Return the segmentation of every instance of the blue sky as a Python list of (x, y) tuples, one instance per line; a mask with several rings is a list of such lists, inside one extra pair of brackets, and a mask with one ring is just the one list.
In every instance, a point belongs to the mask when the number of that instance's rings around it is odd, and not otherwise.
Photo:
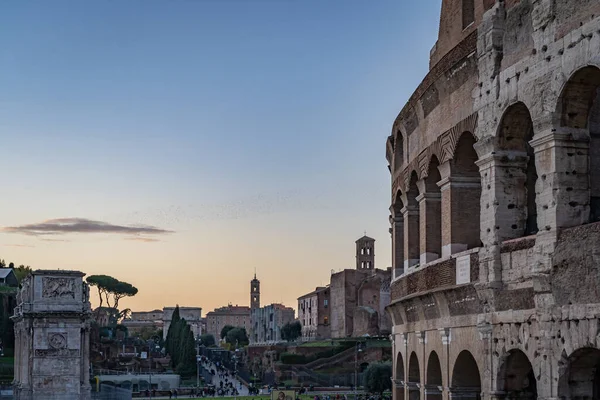
[[(262, 282), (262, 302), (282, 301), (295, 307), (297, 297), (328, 281), (331, 270), (354, 267), (354, 241), (365, 232), (376, 239), (376, 267), (390, 266), (389, 211), (390, 179), (385, 158), (385, 140), (400, 109), (427, 72), (429, 52), (437, 37), (440, 0), (413, 2), (402, 0), (244, 0), (42, 1), (6, 2), (0, 6), (0, 166), (5, 194), (0, 201), (0, 258), (41, 268), (79, 269), (89, 274), (107, 273), (138, 286), (139, 295), (122, 303), (137, 310), (178, 304), (201, 306), (207, 311), (226, 302), (248, 304), (249, 284), (255, 267)], [(54, 233), (11, 228), (62, 218), (77, 218), (124, 226), (149, 225), (169, 233), (106, 231), (91, 234), (72, 227)]]

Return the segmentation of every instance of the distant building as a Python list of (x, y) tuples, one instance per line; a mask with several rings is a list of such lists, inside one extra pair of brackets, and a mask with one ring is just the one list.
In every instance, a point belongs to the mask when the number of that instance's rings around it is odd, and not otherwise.
[(251, 329), (249, 338), (250, 344), (266, 344), (275, 343), (281, 341), (281, 328), (288, 323), (294, 321), (295, 317), (295, 312), (293, 308), (287, 307), (282, 304), (272, 304), (264, 307), (251, 309)]
[[(172, 317), (175, 307), (165, 307), (161, 310), (157, 309), (150, 311), (140, 311), (132, 312), (130, 316), (122, 321), (122, 324), (127, 327), (130, 333), (139, 333), (143, 328), (162, 329), (163, 339), (166, 339), (169, 327), (171, 323)], [(190, 326), (194, 336), (201, 335), (204, 331), (202, 326), (203, 324), (201, 314), (203, 309), (199, 307), (179, 307), (180, 317), (185, 319)]]
[(298, 319), (302, 325), (302, 340), (306, 341), (322, 339), (326, 339), (331, 337), (330, 322), (330, 289), (327, 285), (326, 287), (318, 287), (313, 291), (298, 298)]
[[(185, 319), (190, 326), (191, 330), (195, 337), (200, 335), (203, 333), (201, 329), (201, 316), (202, 308), (198, 307), (179, 307), (179, 313), (181, 318)], [(171, 323), (173, 312), (174, 314), (175, 307), (164, 307), (163, 310), (163, 338), (166, 339), (169, 327)]]
[(18, 287), (19, 283), (17, 278), (12, 268), (0, 268), (0, 286)]
[(250, 290), (251, 298), (250, 307), (251, 309), (255, 309), (260, 308), (260, 282), (257, 278), (255, 272), (253, 280), (251, 282), (251, 286)]
[(356, 269), (348, 269), (332, 274), (329, 287), (330, 293), (329, 327), (331, 338), (357, 337), (367, 335), (371, 336), (386, 335), (391, 332), (391, 321), (385, 309), (390, 300), (391, 269), (381, 270), (375, 268), (375, 240), (365, 235), (356, 241)]
[(163, 328), (164, 323), (163, 318), (164, 313), (163, 310), (157, 309), (156, 310), (150, 311), (132, 312), (129, 318), (123, 320), (122, 324), (127, 327), (130, 334), (138, 333), (144, 328), (149, 328), (158, 330)]
[(227, 325), (235, 327), (244, 328), (248, 331), (250, 324), (250, 307), (246, 306), (237, 306), (239, 305), (232, 306), (231, 304), (225, 307), (218, 308), (211, 312), (207, 313), (206, 318), (206, 333), (212, 334), (217, 342), (220, 338), (221, 329)]

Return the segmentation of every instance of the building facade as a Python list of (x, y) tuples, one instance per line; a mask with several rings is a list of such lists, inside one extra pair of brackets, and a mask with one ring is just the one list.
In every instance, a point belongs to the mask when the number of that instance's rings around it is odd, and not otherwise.
[(286, 324), (295, 321), (295, 312), (293, 308), (287, 307), (282, 304), (272, 304), (259, 308), (251, 309), (251, 329), (249, 339), (251, 345), (262, 344), (270, 344), (282, 341), (281, 334), (281, 328)]
[(298, 298), (298, 319), (302, 325), (302, 340), (306, 341), (323, 339), (327, 339), (331, 337), (330, 322), (330, 308), (329, 306), (330, 296), (329, 286), (325, 287), (318, 287), (312, 292)]
[(331, 338), (357, 337), (367, 335), (373, 336), (388, 335), (391, 330), (391, 321), (385, 309), (389, 303), (391, 271), (375, 268), (375, 239), (365, 236), (356, 241), (356, 269), (346, 269), (336, 273), (332, 273), (330, 280), (330, 324), (329, 329)]
[(217, 342), (220, 338), (221, 330), (228, 325), (235, 327), (244, 328), (248, 331), (250, 327), (250, 308), (247, 306), (229, 305), (227, 306), (218, 308), (206, 315), (206, 332), (214, 337)]
[(389, 313), (393, 321), (394, 399), (484, 399), (600, 399), (600, 294), (596, 277), (600, 275), (599, 245), (600, 241), (600, 106), (600, 2), (593, 0), (443, 0), (438, 40), (430, 54), (430, 70), (397, 117), (385, 148), (392, 176), (391, 223), (393, 267)]
[(122, 324), (127, 327), (130, 334), (139, 333), (142, 329), (146, 328), (155, 329), (163, 329), (163, 314), (164, 316), (163, 310), (158, 309), (153, 311), (131, 312), (130, 316), (122, 321)]
[[(202, 309), (199, 307), (179, 307), (180, 318), (185, 319), (190, 327), (193, 334), (196, 337), (202, 334), (202, 316), (201, 318)], [(171, 323), (172, 317), (175, 307), (164, 307), (163, 310), (163, 339), (166, 339), (167, 334)]]

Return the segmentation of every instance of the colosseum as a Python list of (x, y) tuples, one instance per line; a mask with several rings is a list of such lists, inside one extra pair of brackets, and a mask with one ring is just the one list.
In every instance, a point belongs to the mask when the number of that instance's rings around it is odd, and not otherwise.
[(391, 223), (393, 270), (391, 302), (387, 309), (393, 320), (394, 399), (600, 399), (600, 116), (600, 0), (443, 0), (438, 39), (431, 51), (429, 72), (400, 112), (385, 146), (392, 178)]

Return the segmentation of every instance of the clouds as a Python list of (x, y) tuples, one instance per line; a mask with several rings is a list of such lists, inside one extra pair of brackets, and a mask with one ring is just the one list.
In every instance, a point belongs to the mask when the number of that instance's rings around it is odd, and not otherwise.
[(0, 231), (5, 233), (20, 234), (31, 236), (40, 236), (74, 234), (87, 234), (94, 233), (111, 234), (128, 235), (127, 239), (147, 242), (158, 241), (158, 239), (151, 237), (146, 237), (146, 235), (154, 236), (161, 235), (165, 235), (174, 232), (148, 225), (120, 225), (99, 221), (82, 218), (62, 218), (60, 219), (52, 219), (37, 223), (2, 228)]

